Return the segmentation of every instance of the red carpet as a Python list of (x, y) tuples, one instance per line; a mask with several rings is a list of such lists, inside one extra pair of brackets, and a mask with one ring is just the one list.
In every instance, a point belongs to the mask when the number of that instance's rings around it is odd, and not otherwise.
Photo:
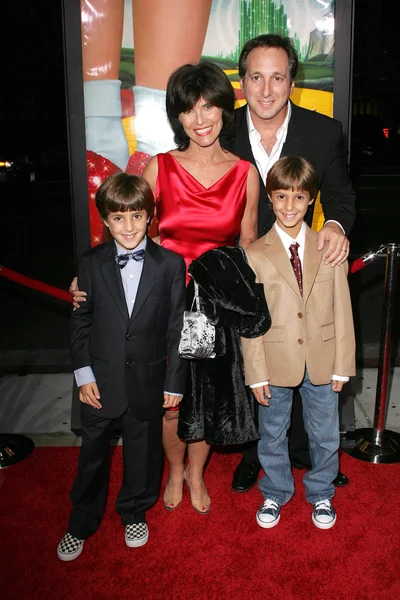
[(167, 512), (160, 501), (148, 514), (150, 538), (146, 547), (131, 550), (125, 546), (122, 527), (114, 510), (114, 503), (121, 475), (121, 447), (114, 451), (111, 487), (106, 515), (97, 534), (86, 542), (82, 555), (73, 563), (61, 563), (56, 557), (56, 547), (65, 530), (70, 507), (68, 495), (76, 469), (77, 448), (39, 448), (23, 462), (0, 472), (0, 599), (5, 600), (128, 600), (133, 599), (150, 600), (245, 600), (249, 599), (288, 600), (396, 600), (400, 598), (400, 465), (371, 465), (343, 456), (341, 466), (352, 482), (348, 487), (337, 491), (335, 502), (339, 520), (333, 530), (321, 531), (314, 527), (301, 484), (301, 472), (295, 471), (297, 494), (282, 511), (280, 524), (273, 530), (263, 530), (256, 525), (255, 513), (262, 500), (257, 488), (246, 494), (236, 494), (230, 491), (231, 476), (240, 456), (214, 454), (206, 473), (206, 480), (214, 503), (208, 516), (197, 515), (190, 507), (187, 489), (181, 506), (174, 512)]

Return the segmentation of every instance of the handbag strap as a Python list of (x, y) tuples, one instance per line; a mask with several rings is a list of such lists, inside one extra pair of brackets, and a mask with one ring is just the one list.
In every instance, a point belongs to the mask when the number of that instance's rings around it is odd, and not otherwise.
[(200, 305), (199, 292), (199, 288), (198, 284), (194, 281), (194, 296), (192, 301), (191, 310), (192, 312), (194, 304), (196, 304), (196, 308), (197, 312), (200, 312)]

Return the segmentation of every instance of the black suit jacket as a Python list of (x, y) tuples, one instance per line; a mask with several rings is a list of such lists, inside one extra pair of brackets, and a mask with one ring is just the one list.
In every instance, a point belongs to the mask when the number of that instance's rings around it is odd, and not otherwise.
[[(308, 160), (313, 166), (317, 174), (322, 206), (325, 220), (335, 220), (340, 223), (348, 236), (354, 222), (355, 216), (355, 197), (348, 174), (346, 159), (343, 142), (342, 129), (340, 122), (315, 112), (301, 108), (291, 103), (292, 111), (286, 139), (280, 156), (298, 155)], [(235, 154), (257, 166), (251, 148), (246, 115), (247, 109), (246, 105), (235, 111), (236, 117), (236, 134), (234, 144), (232, 149)], [(275, 221), (275, 216), (268, 200), (264, 181), (260, 178), (259, 221), (258, 220), (259, 237), (265, 234), (272, 226)], [(305, 219), (311, 227), (314, 204), (310, 208)]]
[(116, 248), (114, 241), (100, 245), (86, 252), (82, 257), (78, 271), (79, 286), (87, 292), (87, 301), (72, 313), (71, 328), (71, 357), (74, 370), (86, 366), (92, 366), (100, 392), (102, 409), (89, 408), (94, 414), (107, 418), (118, 418), (130, 406), (134, 415), (142, 421), (163, 416), (163, 392), (184, 393), (185, 389), (187, 363), (177, 355), (185, 307), (185, 263), (180, 256), (159, 246), (148, 238), (141, 277), (131, 318), (128, 312), (119, 268), (115, 261)]

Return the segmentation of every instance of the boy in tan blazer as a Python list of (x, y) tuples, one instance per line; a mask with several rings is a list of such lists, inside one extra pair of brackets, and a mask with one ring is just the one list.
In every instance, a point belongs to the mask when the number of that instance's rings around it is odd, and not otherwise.
[(318, 528), (329, 529), (336, 523), (336, 514), (330, 500), (335, 492), (333, 481), (338, 471), (339, 425), (338, 412), (338, 394), (349, 377), (355, 374), (355, 343), (350, 296), (347, 279), (347, 262), (334, 269), (322, 262), (323, 251), (317, 251), (316, 234), (304, 222), (304, 218), (317, 193), (317, 181), (314, 169), (306, 160), (299, 157), (289, 156), (277, 161), (268, 174), (266, 185), (268, 194), (277, 221), (270, 231), (247, 249), (248, 260), (264, 290), (272, 318), (272, 327), (263, 337), (242, 340), (246, 381), (252, 388), (259, 405), (259, 425), (261, 438), (258, 447), (259, 459), (265, 474), (258, 485), (265, 499), (257, 514), (257, 523), (264, 528), (274, 527), (280, 521), (280, 508), (290, 500), (295, 490), (288, 452), (287, 432), (289, 428), (294, 388), (298, 388), (302, 398), (304, 423), (309, 439), (312, 469), (303, 476), (307, 500), (313, 505), (312, 520)]

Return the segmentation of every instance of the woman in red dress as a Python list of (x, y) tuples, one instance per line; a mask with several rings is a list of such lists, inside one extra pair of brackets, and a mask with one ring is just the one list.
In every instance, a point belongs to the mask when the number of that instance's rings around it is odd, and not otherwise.
[[(143, 174), (151, 185), (155, 194), (161, 244), (181, 255), (188, 265), (206, 251), (221, 246), (234, 246), (238, 239), (241, 246), (246, 247), (257, 239), (257, 213), (259, 178), (254, 166), (229, 152), (234, 129), (234, 92), (228, 78), (218, 66), (208, 62), (203, 62), (196, 65), (183, 65), (172, 74), (167, 85), (167, 115), (174, 133), (177, 149), (164, 154), (160, 154), (151, 159)], [(177, 437), (178, 410), (167, 410), (163, 426), (163, 443), (170, 470), (164, 496), (165, 507), (170, 510), (177, 508), (182, 500), (184, 480), (188, 483), (193, 509), (202, 514), (209, 512), (211, 503), (203, 478), (204, 466), (211, 447), (203, 440), (196, 440), (188, 444), (188, 465), (184, 468), (184, 460), (187, 443)], [(189, 393), (182, 401), (191, 402)]]

